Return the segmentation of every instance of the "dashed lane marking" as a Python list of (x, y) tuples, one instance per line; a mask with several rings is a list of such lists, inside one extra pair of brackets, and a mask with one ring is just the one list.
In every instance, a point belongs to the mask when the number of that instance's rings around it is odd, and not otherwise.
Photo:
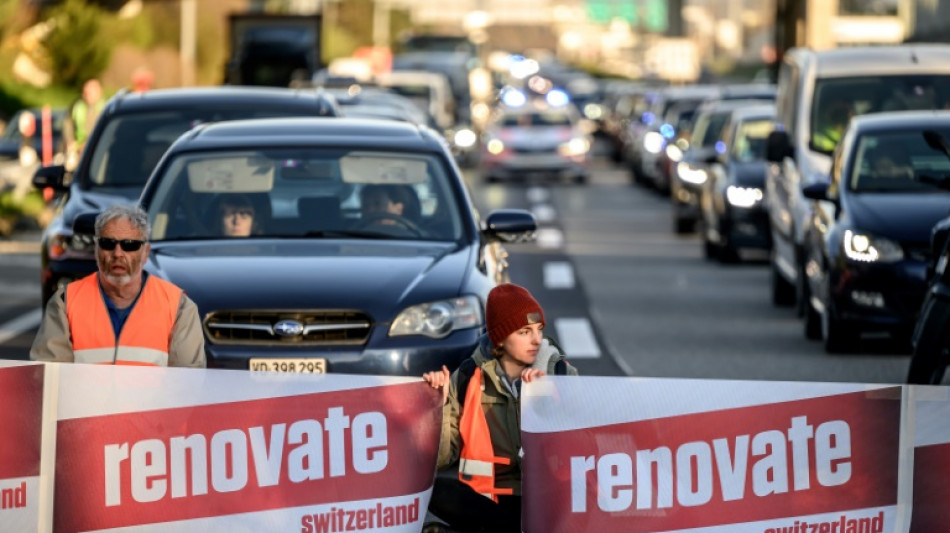
[(543, 248), (552, 249), (561, 248), (564, 243), (564, 236), (560, 229), (554, 228), (540, 228), (536, 234), (536, 242), (539, 247)]
[(530, 187), (526, 192), (527, 199), (532, 203), (541, 203), (547, 201), (549, 196), (549, 192), (547, 188), (534, 186), (536, 187)]
[(570, 262), (563, 261), (546, 262), (543, 266), (543, 274), (544, 286), (548, 289), (573, 289), (575, 285), (575, 280), (573, 268)]
[(585, 359), (599, 358), (601, 354), (599, 346), (594, 336), (590, 321), (586, 318), (557, 318), (554, 325), (557, 332), (557, 338), (567, 357), (576, 359), (580, 358)]
[(26, 331), (39, 325), (42, 319), (43, 310), (38, 308), (0, 325), (0, 344), (2, 344)]
[(536, 204), (531, 209), (538, 223), (548, 223), (554, 221), (556, 217), (556, 210), (549, 204)]

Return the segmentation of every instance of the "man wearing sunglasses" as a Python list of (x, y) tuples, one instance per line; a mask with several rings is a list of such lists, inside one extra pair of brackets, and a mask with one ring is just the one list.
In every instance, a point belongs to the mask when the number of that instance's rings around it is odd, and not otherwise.
[(71, 283), (57, 291), (48, 303), (45, 316), (31, 349), (31, 359), (43, 361), (162, 366), (205, 367), (204, 339), (196, 305), (180, 288), (142, 270), (150, 248), (147, 239), (149, 232), (148, 216), (137, 206), (113, 205), (97, 216), (95, 225), (98, 272)]

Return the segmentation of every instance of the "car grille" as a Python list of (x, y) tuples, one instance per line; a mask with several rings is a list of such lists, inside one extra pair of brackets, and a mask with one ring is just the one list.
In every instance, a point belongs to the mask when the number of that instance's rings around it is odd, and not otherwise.
[[(372, 323), (370, 317), (363, 312), (352, 310), (323, 310), (286, 312), (262, 310), (258, 311), (231, 311), (210, 313), (205, 320), (205, 331), (210, 342), (217, 344), (278, 345), (362, 345), (367, 341)], [(274, 328), (279, 323), (286, 325), (287, 321), (302, 326), (301, 331), (297, 333), (287, 331), (288, 328)]]
[(522, 154), (556, 153), (557, 149), (557, 145), (529, 145), (525, 146), (516, 146), (512, 147), (513, 153)]

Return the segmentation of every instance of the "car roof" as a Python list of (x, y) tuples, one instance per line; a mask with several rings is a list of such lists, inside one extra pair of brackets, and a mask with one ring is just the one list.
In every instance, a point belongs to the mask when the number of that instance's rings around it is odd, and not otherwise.
[(140, 93), (121, 91), (112, 98), (107, 105), (106, 113), (122, 113), (155, 110), (180, 109), (184, 106), (199, 106), (203, 108), (232, 107), (239, 105), (251, 106), (269, 104), (307, 108), (318, 107), (320, 116), (336, 116), (340, 115), (337, 103), (333, 96), (322, 91), (310, 89), (304, 90), (270, 87), (230, 86), (218, 86), (214, 87), (194, 87), (150, 90)]
[(851, 128), (862, 133), (873, 131), (900, 129), (923, 129), (928, 126), (950, 127), (950, 111), (934, 110), (913, 110), (911, 111), (900, 111), (881, 113), (873, 113), (857, 116), (851, 119)]
[(765, 118), (775, 118), (776, 114), (776, 106), (773, 104), (757, 104), (753, 105), (748, 105), (734, 109), (732, 113), (733, 120), (740, 121), (757, 120)]
[(916, 44), (912, 45), (896, 45), (849, 47), (820, 51), (805, 49), (794, 49), (788, 53), (789, 57), (805, 56), (803, 61), (815, 61), (815, 72), (818, 77), (856, 76), (863, 75), (894, 75), (925, 72), (950, 73), (950, 46), (937, 44)]
[(195, 128), (177, 140), (169, 151), (253, 146), (257, 147), (312, 146), (316, 145), (350, 147), (397, 147), (410, 150), (424, 151), (443, 150), (438, 137), (426, 128), (407, 123), (381, 119), (345, 118), (296, 117), (292, 118), (266, 118), (228, 121), (206, 124)]

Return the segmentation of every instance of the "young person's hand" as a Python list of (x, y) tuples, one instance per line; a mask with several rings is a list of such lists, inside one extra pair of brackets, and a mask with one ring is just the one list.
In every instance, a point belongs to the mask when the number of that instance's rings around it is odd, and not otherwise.
[(545, 372), (539, 369), (529, 367), (522, 370), (521, 375), (521, 380), (526, 383), (529, 383), (533, 380), (542, 376), (546, 376)]
[(450, 379), (450, 372), (444, 364), (441, 371), (431, 371), (422, 375), (423, 379), (433, 387), (437, 389), (441, 388), (443, 395), (443, 404), (447, 401)]

